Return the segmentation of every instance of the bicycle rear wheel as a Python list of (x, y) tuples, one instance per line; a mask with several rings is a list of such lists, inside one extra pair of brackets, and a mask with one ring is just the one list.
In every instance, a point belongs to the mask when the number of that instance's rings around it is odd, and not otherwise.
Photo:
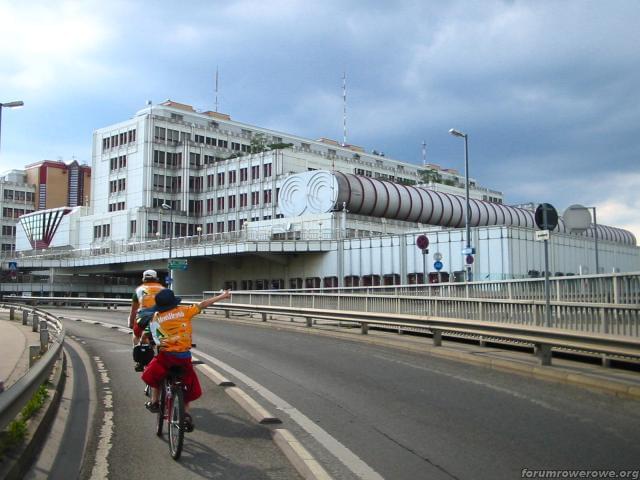
[(172, 399), (169, 411), (168, 422), (169, 443), (171, 455), (174, 460), (179, 459), (182, 450), (184, 437), (184, 401), (182, 388), (178, 387), (173, 389), (172, 390)]
[(165, 382), (163, 381), (160, 386), (159, 406), (159, 410), (157, 414), (156, 425), (156, 433), (158, 436), (162, 436), (164, 420), (166, 414), (165, 410), (166, 400), (166, 390), (167, 388)]

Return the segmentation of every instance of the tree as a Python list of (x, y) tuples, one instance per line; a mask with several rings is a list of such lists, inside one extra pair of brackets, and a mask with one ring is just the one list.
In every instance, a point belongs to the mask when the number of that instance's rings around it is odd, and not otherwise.
[(437, 170), (432, 168), (427, 168), (429, 169), (418, 170), (418, 174), (422, 183), (443, 183), (441, 174)]
[(252, 136), (250, 143), (251, 149), (251, 153), (259, 153), (263, 151), (267, 148), (267, 140), (266, 136), (262, 133), (257, 133)]

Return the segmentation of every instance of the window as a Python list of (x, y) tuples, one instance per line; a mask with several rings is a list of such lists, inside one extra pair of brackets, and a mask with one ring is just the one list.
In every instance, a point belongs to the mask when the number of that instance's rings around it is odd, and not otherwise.
[(190, 152), (190, 166), (198, 167), (201, 166), (200, 160), (201, 156), (199, 153)]
[[(136, 232), (136, 220), (131, 220), (130, 223), (130, 235), (131, 237), (135, 236)], [(135, 130), (134, 131), (135, 133)]]
[(240, 181), (243, 182), (248, 180), (248, 170), (246, 167), (240, 169)]
[(150, 236), (155, 234), (158, 230), (158, 221), (156, 220), (148, 220), (147, 234)]
[(131, 143), (136, 141), (136, 130), (134, 129), (128, 131), (128, 142)]
[(154, 150), (154, 164), (158, 166), (164, 166), (165, 164), (165, 153), (164, 151)]
[(238, 196), (240, 197), (240, 208), (247, 207), (248, 203), (247, 200), (248, 196), (247, 193), (242, 193)]
[(232, 142), (231, 145), (231, 149), (234, 150), (239, 151), (240, 149), (240, 144), (236, 142)]
[(232, 195), (228, 196), (228, 208), (231, 209), (235, 209), (236, 207), (236, 197), (235, 195)]
[(224, 222), (221, 221), (216, 223), (216, 233), (223, 233), (224, 231)]
[(208, 176), (207, 174), (207, 188), (213, 188), (215, 184), (214, 182), (214, 178), (215, 178), (213, 174), (209, 174)]
[(195, 143), (199, 143), (204, 144), (205, 142), (205, 137), (202, 135), (194, 134)]
[(213, 198), (209, 198), (208, 200), (207, 198), (207, 214), (209, 214), (213, 213), (214, 209), (214, 200)]
[(154, 136), (155, 140), (160, 140), (164, 141), (166, 138), (166, 130), (165, 128), (156, 126), (155, 128), (155, 132)]
[(264, 190), (263, 195), (263, 199), (264, 199), (263, 203), (267, 204), (272, 202), (272, 192), (269, 188), (269, 190)]
[(251, 169), (251, 179), (254, 180), (259, 178), (259, 166), (252, 166)]
[(224, 211), (225, 205), (225, 201), (224, 197), (217, 197), (217, 208), (218, 212), (220, 212)]
[(236, 182), (236, 173), (238, 173), (234, 170), (228, 172), (228, 183), (231, 184), (235, 184)]
[(264, 177), (270, 177), (272, 174), (272, 164), (265, 164), (263, 170)]
[(232, 232), (236, 231), (235, 224), (236, 226), (236, 224), (235, 220), (232, 220), (228, 221), (228, 231), (230, 232)]
[(251, 196), (252, 200), (251, 204), (254, 206), (259, 204), (259, 192), (251, 192)]
[(216, 146), (217, 144), (216, 139), (212, 137), (206, 137), (206, 142), (205, 140), (206, 145), (212, 146)]
[(214, 232), (214, 224), (212, 223), (207, 223), (206, 226), (206, 234), (213, 234)]
[(217, 174), (217, 185), (219, 186), (223, 186), (225, 183), (225, 176), (224, 172), (221, 172)]

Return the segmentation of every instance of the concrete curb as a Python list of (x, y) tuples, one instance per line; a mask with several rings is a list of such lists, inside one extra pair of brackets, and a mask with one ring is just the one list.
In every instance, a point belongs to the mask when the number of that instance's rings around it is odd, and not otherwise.
[(224, 391), (234, 400), (253, 418), (261, 424), (269, 424), (282, 423), (280, 419), (272, 415), (242, 390), (237, 387), (228, 387)]
[[(235, 383), (229, 380), (221, 374), (206, 364), (202, 364), (195, 367), (200, 371), (217, 385), (224, 387), (231, 387), (235, 386)], [(193, 357), (194, 361), (196, 357)]]
[(230, 322), (239, 322), (263, 328), (278, 328), (343, 339), (349, 341), (367, 343), (447, 359), (490, 368), (496, 370), (552, 382), (570, 385), (633, 400), (640, 400), (640, 386), (615, 380), (596, 377), (568, 371), (563, 371), (559, 368), (554, 366), (544, 367), (537, 365), (530, 365), (502, 359), (489, 358), (458, 351), (447, 350), (442, 347), (434, 347), (430, 345), (419, 345), (402, 344), (398, 341), (379, 339), (348, 332), (312, 329), (300, 325), (294, 326), (281, 321), (276, 324), (236, 318), (232, 319), (216, 316), (215, 320)]
[(57, 361), (52, 374), (49, 378), (52, 384), (48, 389), (49, 396), (40, 410), (31, 418), (27, 422), (27, 439), (23, 444), (14, 450), (7, 453), (6, 457), (0, 464), (0, 478), (8, 480), (18, 480), (23, 478), (31, 466), (37, 454), (46, 440), (49, 429), (57, 413), (61, 396), (66, 380), (66, 371), (67, 361), (65, 353)]
[(272, 438), (276, 444), (289, 460), (294, 467), (305, 480), (331, 480), (332, 478), (320, 465), (315, 459), (289, 431), (285, 429), (274, 429), (272, 432)]

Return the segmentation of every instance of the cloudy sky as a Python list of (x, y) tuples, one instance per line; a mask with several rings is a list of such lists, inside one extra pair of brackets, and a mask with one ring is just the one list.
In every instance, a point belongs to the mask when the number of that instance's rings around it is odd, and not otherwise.
[(0, 0), (0, 102), (23, 100), (26, 108), (2, 111), (1, 171), (46, 159), (76, 160), (91, 163), (92, 130), (129, 118), (149, 100), (158, 103), (170, 98), (204, 110), (215, 107), (215, 68), (219, 68), (219, 109), (238, 121), (308, 137), (342, 139), (342, 74), (347, 74), (348, 143), (384, 152), (388, 157), (420, 164), (422, 143), (427, 142), (427, 161), (463, 171), (463, 141), (446, 133), (453, 127), (469, 134), (470, 175), (486, 186), (504, 192), (506, 203), (551, 202), (560, 212), (573, 202), (598, 208), (598, 221), (632, 230), (640, 240), (640, 2), (634, 0), (592, 1), (531, 0), (527, 1), (341, 0), (76, 1)]

